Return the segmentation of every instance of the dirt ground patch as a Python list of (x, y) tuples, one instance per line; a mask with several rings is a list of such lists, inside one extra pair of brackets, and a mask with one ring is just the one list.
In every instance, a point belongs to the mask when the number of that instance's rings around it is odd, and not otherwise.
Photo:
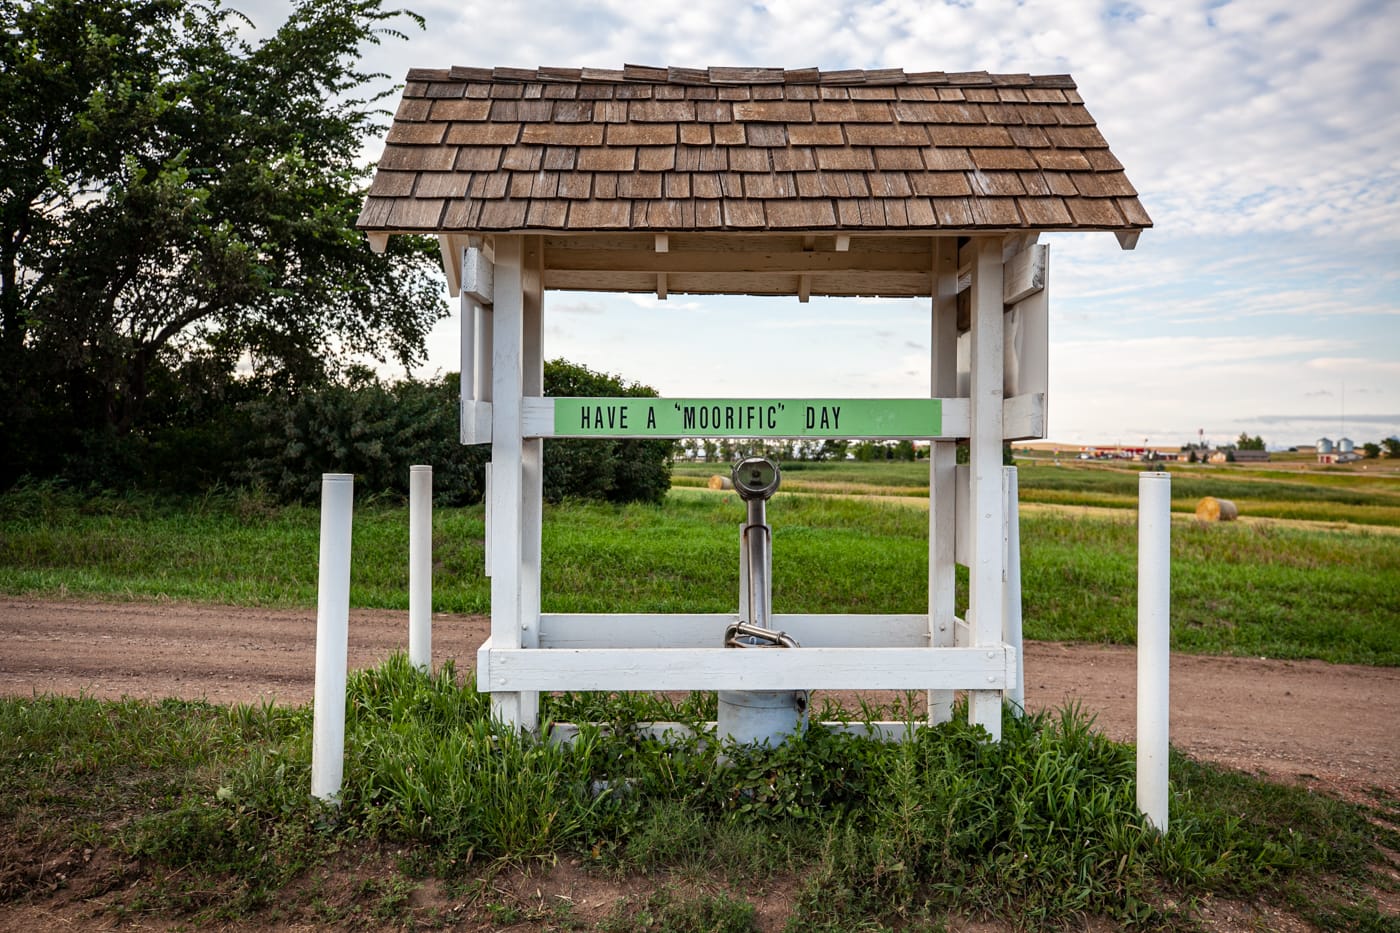
[[(4, 598), (0, 600), (0, 693), (19, 696), (41, 693), (118, 697), (204, 699), (217, 703), (309, 703), (313, 689), (315, 610), (286, 610), (165, 603), (112, 603)], [(1253, 658), (1210, 657), (1175, 654), (1171, 671), (1171, 737), (1173, 745), (1190, 755), (1248, 771), (1321, 786), (1347, 797), (1373, 785), (1400, 794), (1400, 669)], [(1132, 741), (1136, 714), (1135, 650), (1125, 647), (1031, 642), (1025, 648), (1028, 706), (1034, 710), (1078, 702), (1111, 739)], [(358, 609), (350, 614), (349, 661), (351, 668), (374, 666), (407, 643), (407, 613)], [(485, 617), (437, 614), (433, 622), (434, 660), (456, 658), (460, 668), (469, 668), (490, 627)]]

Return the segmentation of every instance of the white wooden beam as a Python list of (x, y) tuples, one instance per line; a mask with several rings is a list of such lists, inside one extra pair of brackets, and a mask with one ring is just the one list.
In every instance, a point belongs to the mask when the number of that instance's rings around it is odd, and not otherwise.
[(1003, 403), (1003, 441), (1039, 439), (1046, 437), (1045, 420), (1045, 393), (1029, 393), (1005, 399)]
[(928, 273), (928, 253), (920, 251), (875, 251), (855, 253), (841, 250), (783, 251), (686, 250), (661, 252), (641, 249), (546, 248), (546, 269), (552, 272), (599, 272), (617, 274), (700, 274), (709, 273), (732, 274), (771, 273), (779, 274)]
[(387, 248), (389, 234), (382, 232), (369, 232), (367, 235), (369, 245), (373, 253), (378, 254), (383, 254)]
[(850, 236), (837, 234), (834, 239), (834, 247), (836, 252), (845, 252), (849, 251), (850, 245)]
[(1006, 305), (1012, 305), (1044, 289), (1048, 251), (1047, 246), (1036, 244), (1014, 255), (1004, 266), (1003, 300)]
[[(605, 614), (601, 613), (563, 614), (544, 613), (540, 618), (540, 646), (545, 649), (568, 648), (704, 648), (721, 646), (726, 627), (739, 619), (739, 613), (672, 614), (668, 613)], [(803, 648), (870, 647), (929, 647), (926, 614), (796, 614), (774, 613), (770, 626), (791, 635)]]
[(1000, 644), (966, 648), (804, 648), (784, 649), (682, 648), (642, 649), (499, 649), (492, 638), (492, 647), (479, 653), (478, 682), (496, 696), (501, 692), (549, 690), (612, 691), (639, 690), (781, 690), (818, 688), (855, 690), (943, 688), (998, 692), (1013, 687), (1019, 676), (1014, 652)]
[(486, 255), (482, 249), (468, 246), (463, 252), (461, 275), (461, 289), (480, 305), (492, 305), (494, 300), (494, 264)]
[[(957, 443), (950, 441), (932, 441), (930, 452), (928, 607), (928, 635), (931, 646), (952, 648), (956, 643), (955, 608), (956, 574), (954, 547), (956, 526), (954, 484)], [(957, 395), (957, 240), (950, 237), (938, 237), (933, 242), (933, 291), (930, 342), (931, 395), (944, 398)], [(928, 719), (933, 723), (951, 721), (954, 698), (953, 690), (944, 688), (928, 691)]]
[[(1000, 643), (1005, 554), (1003, 544), (1005, 498), (1002, 491), (1003, 353), (1003, 304), (1002, 245), (1000, 237), (980, 237), (972, 241), (974, 258), (972, 286), (971, 369), (970, 507), (972, 527), (972, 562), (969, 568), (969, 623), (974, 647)], [(1001, 736), (1001, 695), (992, 688), (969, 693), (969, 723), (983, 726), (995, 740)]]
[[(490, 499), (491, 519), (488, 543), (491, 571), (491, 642), (494, 650), (522, 648), (521, 560), (523, 551), (523, 439), (524, 297), (523, 242), (519, 236), (500, 236), (496, 242), (495, 293), (492, 355), (492, 447)], [(518, 691), (492, 691), (493, 716), (518, 728), (522, 723), (521, 697)]]
[[(524, 438), (521, 447), (521, 513), (520, 614), (521, 648), (538, 648), (541, 598), (542, 548), (543, 441), (537, 438)], [(523, 433), (523, 398), (542, 398), (544, 361), (543, 340), (543, 250), (540, 236), (530, 236), (523, 239), (522, 278), (523, 306), (522, 337), (522, 437)], [(538, 727), (539, 691), (520, 692), (520, 728), (533, 732)]]

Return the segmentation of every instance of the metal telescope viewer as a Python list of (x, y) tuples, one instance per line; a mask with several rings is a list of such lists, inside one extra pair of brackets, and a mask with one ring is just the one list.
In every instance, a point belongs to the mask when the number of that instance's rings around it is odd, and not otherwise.
[[(730, 648), (798, 648), (798, 643), (787, 633), (771, 629), (771, 529), (766, 520), (766, 502), (778, 490), (782, 477), (777, 463), (765, 458), (746, 458), (732, 468), (732, 484), (747, 506), (746, 521), (741, 530), (741, 584), (739, 621), (726, 627), (724, 646)], [(767, 742), (775, 745), (807, 726), (808, 691), (718, 691), (718, 738), (746, 744)]]

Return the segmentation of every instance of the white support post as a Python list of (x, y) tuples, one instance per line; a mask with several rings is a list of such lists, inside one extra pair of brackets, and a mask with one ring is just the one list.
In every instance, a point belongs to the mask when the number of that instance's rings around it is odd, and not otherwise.
[(1004, 469), (1006, 504), (1007, 544), (1006, 580), (1004, 585), (1003, 604), (1004, 611), (1003, 632), (1004, 641), (1016, 654), (1017, 670), (1021, 672), (1015, 687), (1007, 692), (1007, 698), (1013, 703), (1015, 716), (1023, 715), (1025, 706), (1025, 676), (1024, 665), (1021, 573), (1019, 529), (1019, 496), (1017, 467), (1007, 465)]
[[(934, 647), (952, 647), (956, 645), (955, 488), (956, 441), (933, 441), (930, 448), (930, 489), (928, 606), (929, 644)], [(931, 396), (938, 398), (953, 397), (957, 389), (957, 240), (952, 237), (938, 237), (933, 242), (933, 273), (935, 282), (931, 327)], [(928, 722), (935, 723), (951, 721), (955, 692), (949, 689), (928, 690)]]
[(426, 673), (432, 670), (432, 506), (433, 484), (431, 465), (412, 465), (410, 469), (409, 514), (409, 629), (408, 651), (410, 664)]
[[(998, 237), (981, 237), (970, 244), (972, 254), (971, 391), (970, 485), (969, 500), (972, 525), (972, 560), (969, 566), (969, 627), (973, 646), (990, 648), (1002, 644), (1002, 590), (1005, 574), (1003, 541), (1005, 500), (1002, 490), (1003, 352), (1003, 297), (1002, 240)], [(1002, 697), (1000, 691), (988, 689), (969, 692), (969, 723), (983, 726), (995, 741), (1001, 737)]]
[(351, 538), (353, 498), (353, 474), (323, 474), (318, 579), (318, 600), (313, 714), (313, 737), (311, 794), (323, 801), (334, 802), (339, 794), (343, 778), (348, 639)]
[(1136, 766), (1138, 807), (1152, 825), (1162, 832), (1168, 831), (1169, 770), (1170, 566), (1170, 515), (1171, 489), (1170, 474), (1163, 472), (1143, 472), (1139, 481), (1139, 539), (1138, 572), (1137, 736)]
[(462, 403), (476, 402), (477, 398), (477, 330), (478, 304), (464, 292), (459, 299), (460, 315), (460, 341), (459, 346), (460, 368), (460, 377), (459, 386)]
[[(521, 613), (520, 622), (522, 648), (538, 648), (540, 639), (539, 622), (541, 599), (543, 461), (543, 441), (540, 437), (523, 440), (521, 451), (521, 518), (522, 522), (520, 584)], [(522, 267), (523, 318), (522, 327), (522, 395), (527, 398), (543, 397), (543, 247), (541, 237), (530, 237), (524, 241)], [(538, 727), (539, 691), (520, 693), (520, 728), (532, 731)]]
[[(496, 238), (495, 299), (492, 312), (491, 375), (492, 394), (491, 523), (488, 545), (491, 571), (491, 646), (493, 650), (522, 648), (521, 560), (523, 551), (523, 426), (522, 419), (524, 287), (523, 282), (523, 243), (519, 236), (501, 236)], [(519, 692), (492, 691), (492, 714), (502, 722), (517, 728), (524, 726)]]
[(494, 381), (492, 360), (494, 343), (494, 316), (492, 307), (479, 306), (476, 314), (477, 328), (477, 338), (475, 376), (475, 395), (478, 400), (488, 402), (493, 399)]

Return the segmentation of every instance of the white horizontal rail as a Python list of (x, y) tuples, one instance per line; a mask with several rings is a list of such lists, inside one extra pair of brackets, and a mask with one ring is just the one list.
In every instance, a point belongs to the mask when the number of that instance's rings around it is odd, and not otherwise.
[(693, 648), (639, 649), (491, 649), (489, 639), (478, 653), (478, 688), (491, 691), (759, 690), (838, 689), (856, 690), (951, 689), (1008, 690), (1018, 681), (1015, 652), (1004, 645), (973, 648), (812, 648), (778, 649)]
[[(542, 614), (540, 620), (540, 647), (544, 649), (639, 648), (711, 648), (721, 646), (725, 628), (739, 619), (736, 613), (712, 613), (708, 614)], [(920, 648), (929, 646), (926, 614), (873, 614), (867, 615), (773, 614), (770, 626), (791, 635), (803, 648), (838, 648), (855, 647)]]

